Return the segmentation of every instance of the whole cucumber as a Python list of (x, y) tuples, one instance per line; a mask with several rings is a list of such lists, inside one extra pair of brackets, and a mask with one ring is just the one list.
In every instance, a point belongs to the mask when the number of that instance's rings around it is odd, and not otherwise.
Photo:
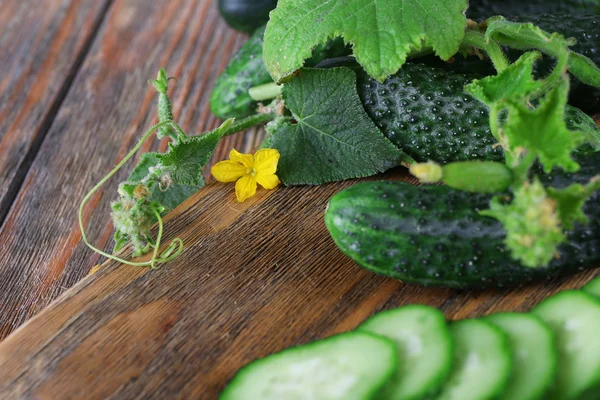
[(266, 24), (269, 18), (269, 14), (277, 5), (277, 0), (219, 0), (218, 5), (220, 13), (230, 27), (239, 31), (246, 33), (252, 33), (258, 28)]
[[(502, 162), (504, 158), (501, 147), (495, 146), (496, 142), (489, 128), (489, 112), (487, 107), (464, 91), (464, 86), (482, 76), (475, 74), (463, 74), (424, 64), (415, 62), (405, 64), (402, 69), (382, 83), (371, 78), (362, 70), (358, 71), (358, 92), (367, 113), (385, 135), (397, 146), (418, 162), (434, 161), (443, 164), (451, 162), (475, 160)], [(592, 119), (580, 110), (573, 107), (568, 107), (565, 119), (570, 129), (584, 131), (593, 141), (600, 142), (600, 131)]]
[[(600, 196), (597, 192), (585, 205), (584, 210), (590, 221), (588, 225), (578, 225), (568, 236), (568, 241), (559, 248), (560, 256), (553, 260), (548, 267), (538, 268), (524, 267), (512, 259), (503, 242), (505, 234), (502, 226), (497, 220), (479, 215), (478, 210), (487, 209), (491, 196), (460, 191), (444, 186), (414, 186), (407, 183), (386, 181), (360, 183), (338, 193), (330, 201), (325, 216), (326, 226), (340, 250), (366, 269), (379, 274), (422, 285), (462, 288), (477, 288), (517, 286), (600, 266)], [(564, 187), (573, 182), (584, 183), (600, 172), (600, 153), (595, 153), (581, 160), (581, 170), (575, 175), (561, 173), (540, 176), (541, 180), (556, 187)]]
[[(210, 97), (210, 107), (213, 114), (222, 119), (247, 117), (255, 113), (258, 104), (249, 95), (248, 90), (253, 87), (272, 82), (272, 79), (265, 66), (262, 59), (263, 38), (265, 27), (263, 26), (255, 31), (249, 39), (240, 49), (216, 81)], [(323, 60), (333, 57), (343, 56), (351, 53), (351, 49), (344, 44), (342, 39), (328, 41), (325, 45), (317, 46), (313, 51), (312, 58), (306, 61), (306, 66), (313, 66)]]

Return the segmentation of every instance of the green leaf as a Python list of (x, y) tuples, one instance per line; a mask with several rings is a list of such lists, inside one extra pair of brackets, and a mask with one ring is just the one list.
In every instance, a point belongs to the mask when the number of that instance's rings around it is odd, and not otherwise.
[(489, 106), (507, 99), (520, 99), (525, 98), (542, 87), (542, 83), (534, 79), (533, 74), (533, 68), (534, 64), (542, 55), (538, 52), (529, 52), (522, 55), (519, 59), (497, 75), (474, 80), (473, 82), (465, 87), (466, 91), (480, 101)]
[(271, 12), (264, 39), (264, 58), (266, 67), (275, 81), (279, 82), (303, 66), (304, 61), (310, 57), (312, 50), (315, 46), (326, 42), (328, 38), (342, 36), (345, 42), (353, 45), (354, 55), (370, 76), (381, 81), (398, 70), (405, 62), (409, 53), (431, 47), (436, 54), (444, 59), (449, 59), (457, 52), (463, 37), (467, 22), (465, 15), (467, 4), (466, 0), (294, 0), (280, 0), (276, 9)]
[(568, 91), (568, 78), (563, 78), (542, 101), (540, 106), (533, 110), (519, 102), (510, 102), (508, 120), (502, 129), (511, 151), (516, 151), (520, 148), (524, 148), (537, 155), (544, 168), (545, 172), (549, 173), (555, 165), (571, 172), (578, 170), (578, 164), (571, 158), (571, 154), (584, 140), (582, 134), (568, 129), (564, 120)]
[(142, 180), (148, 176), (150, 172), (150, 168), (158, 166), (159, 161), (158, 156), (161, 154), (157, 153), (149, 152), (151, 153), (145, 153), (140, 157), (140, 161), (132, 171), (127, 181), (134, 182), (138, 182)]
[(191, 137), (176, 144), (171, 144), (168, 152), (157, 156), (163, 166), (167, 168), (173, 183), (194, 186), (199, 186), (203, 184), (202, 170), (212, 155), (222, 135), (221, 130), (217, 130), (204, 135)]
[(294, 121), (282, 121), (269, 140), (269, 145), (279, 150), (281, 156), (278, 167), (277, 174), (286, 185), (303, 184), (321, 184), (327, 182), (367, 176), (384, 171), (400, 163), (403, 157), (402, 151), (396, 148), (379, 130), (365, 112), (357, 94), (355, 73), (348, 68), (335, 68), (326, 70), (310, 69), (302, 69), (297, 77), (283, 87), (283, 97), (286, 105), (293, 114)]
[(565, 118), (568, 129), (579, 132), (584, 136), (586, 144), (578, 148), (576, 152), (590, 153), (600, 151), (600, 129), (593, 119), (578, 108), (567, 105), (566, 109)]
[(168, 211), (172, 210), (200, 189), (203, 185), (203, 184), (195, 186), (180, 184), (173, 184), (166, 190), (162, 190), (159, 185), (156, 185), (152, 188), (151, 193), (150, 200), (158, 202)]
[(481, 211), (482, 215), (493, 217), (501, 221), (506, 232), (505, 244), (510, 251), (513, 258), (520, 261), (525, 267), (539, 267), (546, 266), (554, 256), (557, 246), (563, 242), (565, 238), (556, 209), (556, 203), (547, 194), (543, 186), (537, 179), (533, 183), (527, 183), (515, 190), (512, 202), (506, 204), (503, 197), (497, 197), (492, 200), (489, 210)]
[(557, 204), (557, 208), (559, 216), (563, 225), (566, 229), (571, 230), (575, 222), (587, 223), (588, 219), (582, 210), (583, 206), (588, 199), (595, 191), (600, 189), (600, 175), (591, 180), (589, 184), (585, 185), (577, 184), (573, 184), (563, 189), (548, 188), (548, 195), (555, 200)]
[(508, 45), (513, 48), (526, 50), (534, 48), (551, 55), (556, 56), (567, 47), (575, 43), (573, 40), (564, 38), (560, 33), (548, 33), (531, 23), (518, 23), (507, 20), (503, 17), (499, 16), (487, 19), (487, 26), (485, 36), (486, 40), (495, 40), (504, 45)]

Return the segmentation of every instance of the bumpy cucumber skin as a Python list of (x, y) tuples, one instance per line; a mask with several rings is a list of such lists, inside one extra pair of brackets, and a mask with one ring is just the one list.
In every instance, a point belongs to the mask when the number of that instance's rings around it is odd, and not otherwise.
[[(258, 104), (250, 97), (248, 90), (253, 87), (272, 82), (272, 79), (264, 64), (262, 54), (265, 26), (255, 30), (255, 32), (232, 59), (226, 68), (217, 79), (210, 98), (210, 107), (213, 114), (222, 119), (235, 118), (243, 118), (255, 114)], [(312, 57), (305, 62), (305, 66), (313, 66), (327, 58), (347, 55), (352, 50), (344, 44), (342, 39), (328, 41), (325, 45), (317, 46), (313, 51)]]
[[(489, 207), (490, 195), (463, 192), (443, 186), (416, 187), (405, 182), (362, 182), (336, 194), (330, 201), (325, 216), (326, 226), (340, 250), (366, 269), (379, 274), (422, 285), (461, 288), (477, 288), (522, 286), (532, 282), (573, 273), (600, 265), (600, 196), (597, 192), (585, 205), (584, 210), (590, 221), (588, 225), (579, 225), (567, 235), (568, 242), (559, 247), (559, 257), (543, 268), (527, 268), (512, 259), (503, 242), (505, 231), (497, 220), (479, 215), (478, 211)], [(580, 163), (582, 167), (576, 176), (569, 174), (541, 175), (541, 180), (555, 187), (564, 187), (573, 182), (584, 183), (597, 174), (600, 166), (600, 154), (596, 153)]]
[[(393, 143), (418, 162), (434, 161), (443, 164), (451, 162), (476, 160), (504, 162), (503, 151), (494, 138), (489, 128), (489, 112), (487, 107), (464, 91), (464, 86), (482, 76), (474, 74), (462, 74), (420, 63), (407, 63), (400, 71), (382, 83), (371, 78), (362, 70), (357, 71), (358, 81), (358, 91), (367, 114)], [(568, 106), (565, 118), (570, 129), (574, 129), (582, 125), (592, 126), (600, 139), (600, 133), (589, 117), (580, 110)]]
[[(509, 19), (519, 22), (530, 22), (548, 32), (558, 32), (567, 37), (575, 38), (577, 43), (569, 48), (573, 51), (581, 54), (592, 60), (596, 65), (600, 65), (600, 16), (596, 15), (581, 15), (576, 17), (564, 14), (562, 15), (542, 15), (531, 17), (518, 17)], [(571, 83), (569, 103), (589, 113), (596, 113), (600, 112), (600, 88), (595, 87), (584, 84), (575, 78), (571, 77)], [(545, 56), (544, 62), (539, 63), (538, 70), (541, 77), (549, 72), (554, 64), (554, 61)]]
[(573, 15), (593, 14), (599, 12), (598, 3), (593, 0), (493, 0), (470, 0), (467, 14), (468, 18), (481, 19), (497, 15), (525, 15), (548, 14), (557, 14), (566, 13)]
[(222, 119), (235, 118), (242, 118), (254, 113), (256, 109), (256, 104), (248, 94), (248, 90), (252, 87), (273, 81), (263, 63), (262, 56), (263, 38), (265, 27), (258, 29), (240, 49), (223, 72), (217, 79), (210, 98), (210, 107), (213, 114)]

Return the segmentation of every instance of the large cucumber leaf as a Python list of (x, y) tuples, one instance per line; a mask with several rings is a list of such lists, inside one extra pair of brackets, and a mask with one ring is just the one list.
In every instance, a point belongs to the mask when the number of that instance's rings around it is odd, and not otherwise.
[(303, 184), (316, 184), (372, 175), (386, 170), (400, 163), (404, 157), (403, 152), (395, 147), (379, 130), (363, 109), (356, 88), (356, 74), (348, 68), (335, 68), (330, 70), (302, 69), (294, 79), (285, 85), (282, 94), (287, 108), (292, 112), (294, 120), (281, 123), (268, 140), (268, 146), (279, 150), (281, 156), (278, 167), (277, 174), (286, 185)]
[(417, 51), (426, 46), (431, 48), (441, 58), (448, 59), (456, 53), (464, 36), (467, 21), (465, 15), (468, 0), (279, 0), (277, 8), (271, 13), (264, 39), (264, 60), (267, 68), (275, 81), (280, 81), (302, 67), (305, 60), (311, 56), (312, 49), (318, 44), (325, 43), (327, 39), (340, 36), (353, 45), (354, 55), (370, 76), (382, 82), (388, 76), (398, 71), (411, 51)]

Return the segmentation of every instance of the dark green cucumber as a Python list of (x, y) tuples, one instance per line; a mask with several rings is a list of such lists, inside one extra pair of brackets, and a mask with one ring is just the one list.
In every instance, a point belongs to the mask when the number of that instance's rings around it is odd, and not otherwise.
[[(379, 274), (422, 285), (469, 288), (519, 286), (535, 281), (573, 273), (600, 265), (600, 196), (597, 192), (585, 205), (584, 210), (590, 221), (588, 225), (578, 225), (567, 236), (568, 242), (559, 247), (560, 256), (544, 268), (530, 268), (522, 266), (512, 259), (503, 242), (505, 234), (502, 226), (497, 220), (479, 215), (478, 211), (489, 207), (490, 196), (459, 191), (443, 186), (431, 186), (419, 187), (400, 182), (365, 182), (351, 187), (335, 195), (330, 201), (325, 216), (325, 222), (332, 237), (340, 249), (364, 268)], [(600, 171), (600, 154), (596, 153), (581, 161), (581, 169), (576, 176), (568, 174), (540, 175), (542, 182), (561, 188), (573, 182), (585, 183)]]
[(597, 13), (600, 11), (599, 4), (596, 0), (470, 0), (467, 12), (467, 17), (480, 20), (497, 15), (526, 15), (549, 14), (559, 14), (566, 13), (572, 15), (581, 15)]
[[(262, 58), (263, 38), (265, 27), (263, 26), (256, 31), (240, 49), (216, 81), (210, 99), (210, 107), (213, 114), (222, 119), (246, 117), (255, 113), (258, 104), (249, 95), (248, 90), (253, 87), (272, 82), (272, 79), (265, 66)], [(351, 50), (343, 44), (342, 39), (328, 41), (325, 45), (317, 46), (313, 51), (312, 58), (306, 61), (305, 66), (313, 66), (325, 59), (349, 54)]]
[(295, 399), (333, 400), (371, 400), (376, 392), (391, 378), (398, 368), (398, 356), (395, 343), (389, 339), (364, 332), (349, 332), (301, 346), (289, 348), (281, 352), (255, 361), (242, 368), (220, 396), (221, 400), (272, 400)]
[(269, 14), (277, 5), (277, 0), (219, 0), (218, 5), (220, 13), (229, 26), (239, 31), (247, 33), (252, 33), (258, 28), (266, 24), (269, 18)]
[[(407, 63), (400, 71), (382, 83), (371, 78), (362, 70), (358, 71), (358, 91), (367, 113), (387, 137), (416, 161), (421, 162), (432, 160), (442, 164), (458, 161), (480, 160), (487, 161), (504, 161), (503, 150), (498, 146), (489, 128), (489, 115), (488, 108), (464, 91), (464, 86), (480, 76), (473, 74), (462, 74), (419, 63)], [(576, 108), (567, 107), (566, 122), (571, 129), (585, 129), (588, 135), (600, 138), (600, 132), (592, 119)]]

